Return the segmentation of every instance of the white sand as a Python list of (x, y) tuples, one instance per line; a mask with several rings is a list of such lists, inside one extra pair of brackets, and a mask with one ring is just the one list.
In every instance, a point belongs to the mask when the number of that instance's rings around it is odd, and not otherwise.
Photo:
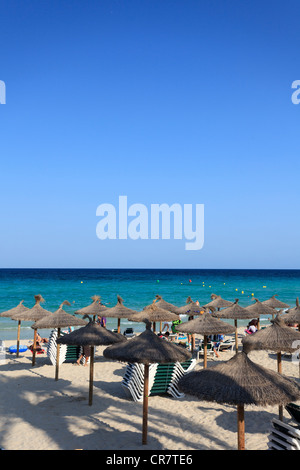
[[(236, 407), (200, 401), (189, 396), (182, 399), (176, 399), (170, 396), (155, 396), (149, 398), (148, 435), (148, 443), (145, 447), (141, 444), (142, 412), (142, 403), (135, 402), (126, 395), (121, 385), (126, 365), (118, 362), (109, 361), (102, 356), (103, 347), (98, 347), (96, 351), (94, 373), (93, 406), (88, 406), (89, 368), (64, 362), (60, 367), (59, 381), (54, 380), (55, 369), (46, 355), (37, 355), (35, 368), (31, 364), (32, 352), (21, 353), (19, 358), (7, 352), (5, 360), (0, 362), (0, 447), (9, 450), (71, 450), (75, 449), (136, 450), (235, 450), (237, 446), (236, 419)], [(278, 416), (278, 407), (265, 407), (245, 406), (246, 450), (266, 450), (271, 419)], [(256, 350), (249, 355), (250, 359), (272, 369), (277, 370), (276, 354)], [(299, 381), (299, 366), (291, 361), (291, 356), (283, 356), (283, 374)], [(208, 359), (208, 368), (218, 361), (228, 360), (235, 352), (223, 352), (217, 360)], [(294, 424), (289, 415), (284, 409), (284, 418), (287, 423)], [(202, 357), (194, 369), (202, 368)], [(7, 349), (15, 341), (6, 341), (5, 345)], [(27, 341), (20, 342), (27, 345)]]

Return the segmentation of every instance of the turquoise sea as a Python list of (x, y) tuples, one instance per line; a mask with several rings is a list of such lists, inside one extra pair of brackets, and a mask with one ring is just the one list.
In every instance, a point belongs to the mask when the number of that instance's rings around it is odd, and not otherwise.
[[(277, 293), (279, 299), (293, 306), (300, 291), (300, 270), (275, 270), (177, 269), (0, 269), (0, 312), (13, 308), (22, 300), (27, 307), (32, 307), (34, 303), (34, 295), (41, 294), (46, 301), (42, 306), (47, 310), (55, 311), (64, 300), (68, 300), (72, 305), (64, 307), (68, 313), (72, 313), (76, 310), (90, 304), (92, 295), (100, 295), (103, 303), (110, 307), (116, 304), (118, 294), (122, 297), (126, 306), (136, 310), (140, 310), (152, 302), (156, 294), (160, 295), (167, 301), (179, 306), (184, 305), (188, 296), (195, 300), (199, 300), (201, 306), (209, 301), (212, 293), (217, 294), (228, 300), (233, 301), (237, 298), (242, 306), (250, 305), (252, 296), (262, 301)], [(17, 322), (7, 318), (0, 318), (0, 340), (12, 340), (17, 338)], [(21, 340), (33, 339), (32, 322), (21, 322)], [(144, 330), (144, 325), (137, 323), (131, 324), (126, 320), (121, 320), (121, 332), (129, 325), (134, 327), (135, 331), (140, 331)], [(107, 323), (108, 328), (112, 329), (117, 326), (117, 320), (108, 318)], [(49, 336), (50, 330), (41, 331), (42, 336)], [(268, 321), (266, 316), (262, 321)]]

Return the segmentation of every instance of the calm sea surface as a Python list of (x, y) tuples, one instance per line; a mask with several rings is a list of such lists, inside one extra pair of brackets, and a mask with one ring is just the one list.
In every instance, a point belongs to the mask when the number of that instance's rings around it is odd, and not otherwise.
[[(32, 307), (34, 303), (34, 295), (41, 294), (46, 301), (42, 306), (47, 310), (55, 311), (63, 301), (67, 300), (71, 303), (71, 307), (66, 306), (65, 310), (70, 313), (91, 303), (92, 295), (100, 295), (103, 303), (111, 308), (117, 303), (117, 294), (122, 297), (126, 306), (133, 309), (138, 310), (151, 303), (157, 294), (161, 295), (165, 300), (179, 306), (184, 305), (188, 296), (195, 300), (199, 300), (201, 305), (209, 302), (212, 293), (217, 294), (228, 300), (233, 301), (238, 298), (241, 306), (250, 305), (252, 296), (264, 301), (276, 293), (279, 299), (295, 307), (295, 301), (300, 292), (300, 270), (209, 270), (141, 269), (0, 269), (0, 312), (13, 308), (22, 300), (27, 307)], [(0, 318), (0, 340), (11, 340), (17, 338), (17, 322), (7, 318)], [(21, 340), (33, 339), (32, 322), (21, 322)], [(121, 332), (128, 326), (133, 326), (136, 331), (143, 331), (144, 325), (137, 323), (131, 324), (126, 320), (121, 320)], [(117, 327), (117, 320), (108, 318), (107, 325), (110, 329)], [(51, 330), (41, 330), (40, 334), (49, 336)], [(267, 322), (267, 318), (261, 320)]]

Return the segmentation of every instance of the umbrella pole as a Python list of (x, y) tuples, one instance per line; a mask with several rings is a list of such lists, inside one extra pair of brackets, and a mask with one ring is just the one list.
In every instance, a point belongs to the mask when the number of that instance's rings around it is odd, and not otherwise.
[[(278, 352), (277, 355), (277, 369), (278, 373), (282, 374), (282, 362), (281, 358), (282, 358), (281, 352)], [(282, 422), (283, 420), (283, 405), (279, 405), (279, 418)]]
[[(60, 345), (61, 344), (57, 343), (56, 358), (56, 363), (55, 374), (55, 378), (56, 382), (58, 380), (59, 370), (59, 363), (60, 349)], [(60, 337), (60, 328), (58, 328), (57, 339)]]
[(238, 406), (237, 404), (237, 411), (238, 431), (238, 450), (245, 450), (245, 431), (244, 412), (244, 406), (243, 404), (239, 404)]
[(148, 402), (149, 382), (149, 364), (145, 364), (144, 367), (144, 380), (143, 401), (143, 419), (142, 440), (142, 444), (145, 445), (147, 444), (147, 437), (148, 417)]
[(17, 350), (16, 357), (19, 357), (19, 353), (20, 337), (20, 328), (21, 322), (19, 319), (18, 324), (17, 340)]
[(90, 374), (89, 393), (89, 403), (90, 407), (92, 405), (93, 395), (93, 385), (94, 367), (94, 346), (91, 346), (90, 366)]
[(237, 319), (234, 320), (235, 332), (235, 341), (236, 351), (236, 355), (238, 352), (238, 334), (237, 323)]
[(36, 365), (35, 364), (36, 354), (36, 339), (37, 331), (38, 330), (34, 329), (34, 338), (33, 349), (32, 354), (33, 352), (32, 359), (32, 366)]
[(207, 337), (208, 336), (204, 335), (204, 359), (203, 368), (207, 368)]
[(118, 327), (117, 332), (120, 333), (120, 318), (118, 318)]

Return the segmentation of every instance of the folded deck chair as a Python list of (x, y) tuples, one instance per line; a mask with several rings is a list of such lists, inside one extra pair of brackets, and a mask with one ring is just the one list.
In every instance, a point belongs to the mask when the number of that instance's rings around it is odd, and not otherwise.
[(271, 450), (300, 450), (300, 429), (296, 427), (287, 424), (279, 420), (274, 418), (272, 421), (272, 426), (271, 426), (268, 444), (268, 448)]

